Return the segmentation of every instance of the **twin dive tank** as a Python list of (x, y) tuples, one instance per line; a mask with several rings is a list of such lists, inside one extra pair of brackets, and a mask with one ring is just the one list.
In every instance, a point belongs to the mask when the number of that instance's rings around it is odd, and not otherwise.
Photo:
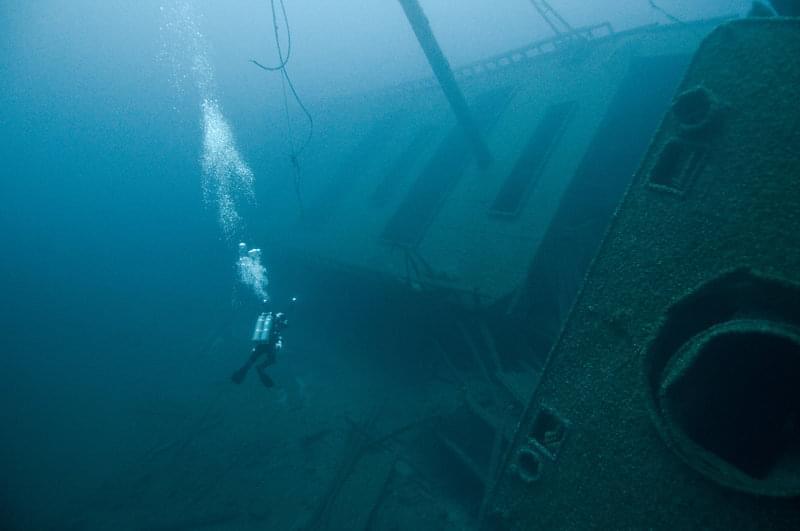
[(263, 343), (269, 341), (273, 326), (273, 316), (271, 312), (264, 312), (259, 315), (255, 325), (252, 337), (253, 342)]

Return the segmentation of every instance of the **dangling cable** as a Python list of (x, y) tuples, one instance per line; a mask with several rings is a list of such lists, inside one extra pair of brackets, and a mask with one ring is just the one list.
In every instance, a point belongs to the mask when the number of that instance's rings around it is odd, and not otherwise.
[(300, 98), (288, 73), (285, 67), (282, 70), (285, 80), (296, 102), (304, 114), (308, 122), (309, 126), (307, 136), (297, 153), (298, 156), (303, 153), (310, 143), (313, 136), (314, 122), (313, 118), (309, 111)]
[(273, 25), (274, 35), (279, 57), (279, 65), (274, 67), (263, 65), (254, 59), (250, 59), (251, 63), (266, 71), (278, 71), (283, 69), (287, 64), (291, 56), (292, 46), (291, 32), (289, 26), (288, 17), (285, 9), (284, 0), (279, 0), (286, 30), (287, 36), (287, 54), (285, 58), (282, 57), (277, 19), (274, 0), (270, 0), (271, 10)]
[(301, 173), (298, 156), (299, 154), (294, 145), (294, 138), (292, 130), (291, 119), (288, 107), (288, 99), (286, 87), (287, 84), (284, 76), (282, 76), (281, 81), (284, 111), (287, 127), (287, 134), (290, 151), (290, 161), (293, 171), (293, 181), (301, 217), (304, 215), (304, 203), (302, 197), (301, 185), (300, 181)]
[[(301, 99), (295, 88), (286, 68), (291, 56), (292, 46), (291, 30), (285, 7), (284, 0), (279, 0), (282, 15), (287, 35), (287, 52), (284, 58), (280, 39), (280, 35), (275, 4), (275, 0), (270, 0), (274, 36), (278, 57), (278, 67), (266, 66), (253, 59), (249, 61), (264, 71), (273, 72), (279, 71), (281, 75), (284, 111), (287, 123), (287, 131), (289, 150), (289, 159), (293, 169), (295, 190), (302, 216), (303, 210), (303, 204), (301, 186), (301, 170), (299, 158), (311, 142), (313, 136), (314, 124), (313, 117)], [(295, 101), (305, 116), (308, 122), (308, 134), (298, 150), (294, 144), (294, 136), (292, 131), (287, 92), (287, 85)]]
[(657, 11), (663, 15), (671, 21), (678, 24), (685, 24), (684, 21), (672, 15), (655, 3), (655, 0), (648, 0), (649, 4), (653, 9)]

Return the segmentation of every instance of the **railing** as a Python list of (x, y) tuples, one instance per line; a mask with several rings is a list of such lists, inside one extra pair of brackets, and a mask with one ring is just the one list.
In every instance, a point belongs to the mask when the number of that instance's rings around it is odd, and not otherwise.
[(536, 41), (527, 45), (501, 53), (491, 57), (470, 63), (454, 69), (456, 78), (466, 78), (476, 76), (529, 60), (545, 54), (561, 50), (566, 46), (579, 41), (584, 42), (614, 34), (613, 26), (608, 22), (577, 28), (569, 33), (562, 33), (556, 36)]

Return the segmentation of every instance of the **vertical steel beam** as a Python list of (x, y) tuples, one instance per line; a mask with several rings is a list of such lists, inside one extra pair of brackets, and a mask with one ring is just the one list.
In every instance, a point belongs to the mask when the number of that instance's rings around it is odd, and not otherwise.
[(474, 149), (479, 166), (485, 168), (491, 164), (492, 156), (474, 119), (447, 60), (442, 51), (432, 31), (428, 20), (417, 0), (399, 0), (406, 15), (436, 77), (459, 123), (465, 132)]

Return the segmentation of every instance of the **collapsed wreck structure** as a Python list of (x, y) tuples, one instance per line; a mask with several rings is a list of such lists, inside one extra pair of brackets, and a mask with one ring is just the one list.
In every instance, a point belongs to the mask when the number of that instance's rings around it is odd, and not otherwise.
[[(306, 523), (309, 529), (370, 529), (388, 509), (399, 461), (422, 467), (413, 457), (431, 447), (461, 474), (465, 504), (474, 508), (474, 523), (484, 529), (689, 528), (700, 523), (728, 529), (797, 529), (800, 523), (794, 499), (800, 492), (797, 377), (800, 369), (800, 288), (797, 226), (800, 222), (799, 154), (800, 22), (781, 18), (700, 21), (615, 32), (608, 23), (574, 29), (540, 3), (556, 34), (525, 47), (450, 70), (410, 1), (403, 5), (439, 79), (358, 96), (358, 105), (344, 99), (327, 111), (315, 154), (305, 162), (310, 181), (302, 217), (275, 210), (269, 233), (292, 235), (275, 241), (300, 261), (391, 286), (435, 318), (430, 337), (457, 383), (457, 398), (435, 417), (382, 435), (370, 432), (375, 420), (353, 424), (347, 450), (328, 490)], [(326, 152), (326, 137), (353, 137), (351, 148), (343, 154), (339, 140)]]

